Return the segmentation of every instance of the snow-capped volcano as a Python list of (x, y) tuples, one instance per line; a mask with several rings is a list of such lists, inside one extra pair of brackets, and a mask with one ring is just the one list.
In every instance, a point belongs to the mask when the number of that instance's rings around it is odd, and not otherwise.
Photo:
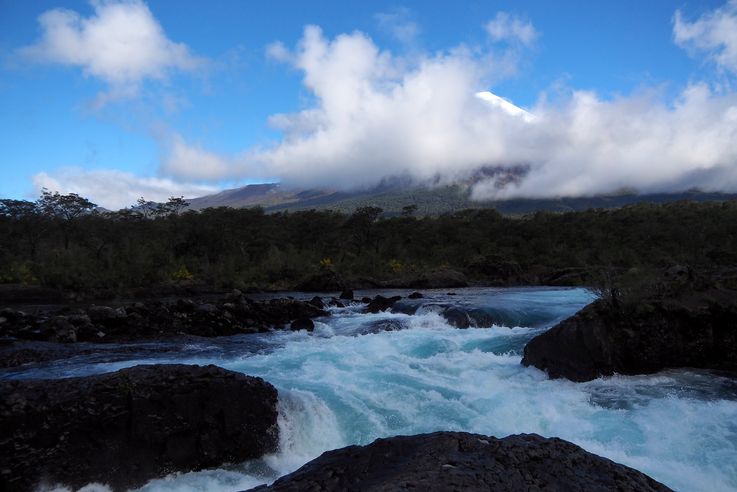
[(535, 117), (534, 115), (508, 101), (507, 100), (488, 91), (476, 92), (475, 96), (492, 106), (499, 108), (508, 114), (517, 117), (521, 117), (526, 122), (530, 122), (534, 121)]

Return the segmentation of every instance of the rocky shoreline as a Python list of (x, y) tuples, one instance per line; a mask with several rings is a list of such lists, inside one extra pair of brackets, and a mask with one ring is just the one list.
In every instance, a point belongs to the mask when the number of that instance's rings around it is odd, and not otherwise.
[(321, 306), (284, 297), (258, 303), (237, 290), (215, 299), (181, 298), (173, 300), (149, 300), (130, 303), (126, 305), (82, 305), (48, 309), (43, 308), (31, 313), (18, 309), (7, 307), (0, 310), (0, 343), (11, 343), (15, 340), (28, 340), (65, 343), (84, 342), (106, 343), (189, 335), (208, 337), (262, 332), (275, 329), (290, 328), (293, 321), (329, 315)]

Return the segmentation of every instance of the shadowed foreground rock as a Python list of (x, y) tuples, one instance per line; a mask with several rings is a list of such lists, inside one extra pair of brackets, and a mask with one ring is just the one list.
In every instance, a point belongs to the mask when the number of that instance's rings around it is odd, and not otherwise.
[(690, 367), (737, 370), (737, 291), (712, 289), (705, 291), (689, 291), (683, 294), (662, 299), (646, 299), (629, 306), (618, 306), (603, 300), (599, 300), (530, 341), (524, 349), (523, 365), (545, 369), (552, 378), (562, 377), (581, 382), (616, 373), (629, 375), (653, 373), (666, 368)]
[(110, 374), (58, 380), (0, 381), (0, 455), (2, 459), (0, 490), (17, 491), (31, 490), (39, 484), (64, 484), (75, 489), (91, 482), (105, 483), (117, 490), (139, 486), (149, 480), (177, 471), (195, 470), (258, 457), (275, 450), (278, 442), (276, 389), (262, 380), (213, 366), (163, 365), (136, 366)]
[(340, 490), (367, 491), (419, 490), (426, 491), (467, 491), (471, 490), (518, 491), (538, 490), (568, 492), (573, 491), (634, 491), (641, 492), (671, 490), (638, 471), (587, 452), (578, 446), (556, 438), (548, 439), (535, 435), (515, 435), (500, 439), (474, 434), (455, 432), (436, 433), (380, 439), (367, 446), (352, 446), (325, 453), (293, 473), (280, 479), (269, 487), (263, 486), (253, 490), (262, 491), (336, 491)]

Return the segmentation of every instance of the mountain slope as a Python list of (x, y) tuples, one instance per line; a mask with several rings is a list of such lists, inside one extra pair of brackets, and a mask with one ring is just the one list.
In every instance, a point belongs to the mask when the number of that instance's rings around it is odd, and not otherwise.
[(327, 209), (349, 213), (362, 206), (376, 206), (382, 208), (387, 215), (399, 215), (405, 206), (417, 205), (417, 215), (437, 215), (470, 208), (493, 208), (506, 215), (520, 215), (543, 210), (558, 212), (575, 211), (593, 208), (616, 208), (640, 202), (661, 203), (681, 200), (704, 201), (719, 201), (737, 199), (737, 194), (710, 193), (697, 191), (674, 193), (645, 194), (625, 193), (584, 197), (568, 197), (544, 199), (514, 199), (499, 201), (474, 201), (470, 199), (470, 188), (464, 184), (459, 184), (435, 187), (411, 186), (404, 183), (386, 183), (378, 187), (366, 190), (340, 191), (329, 189), (289, 189), (275, 183), (251, 185), (189, 200), (191, 209), (201, 209), (221, 206), (238, 208), (259, 206), (270, 212), (318, 209)]

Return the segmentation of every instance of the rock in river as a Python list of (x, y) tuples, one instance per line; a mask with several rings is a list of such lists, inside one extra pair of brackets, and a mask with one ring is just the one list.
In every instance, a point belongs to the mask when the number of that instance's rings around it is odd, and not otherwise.
[(436, 433), (380, 439), (367, 446), (352, 446), (325, 453), (293, 473), (277, 480), (272, 486), (254, 489), (264, 492), (316, 490), (325, 491), (404, 491), (408, 490), (429, 491), (545, 491), (574, 492), (635, 491), (639, 492), (668, 491), (669, 488), (638, 471), (590, 453), (571, 443), (557, 438), (548, 439), (535, 435), (515, 435), (500, 439), (481, 435), (458, 432), (436, 432)]
[(712, 289), (701, 291), (690, 291), (660, 299), (643, 299), (629, 306), (606, 300), (598, 300), (529, 342), (524, 350), (523, 364), (545, 370), (553, 378), (563, 377), (575, 381), (585, 381), (616, 373), (630, 375), (652, 373), (666, 368), (691, 367), (737, 370), (737, 291), (721, 289)]
[(190, 471), (259, 457), (277, 449), (277, 390), (263, 380), (213, 366), (163, 365), (142, 365), (108, 374), (56, 380), (0, 380), (0, 454), (3, 458), (0, 490), (17, 491), (31, 490), (40, 484), (62, 484), (76, 489), (90, 482), (104, 483), (116, 490), (141, 486), (147, 481), (177, 471)]

